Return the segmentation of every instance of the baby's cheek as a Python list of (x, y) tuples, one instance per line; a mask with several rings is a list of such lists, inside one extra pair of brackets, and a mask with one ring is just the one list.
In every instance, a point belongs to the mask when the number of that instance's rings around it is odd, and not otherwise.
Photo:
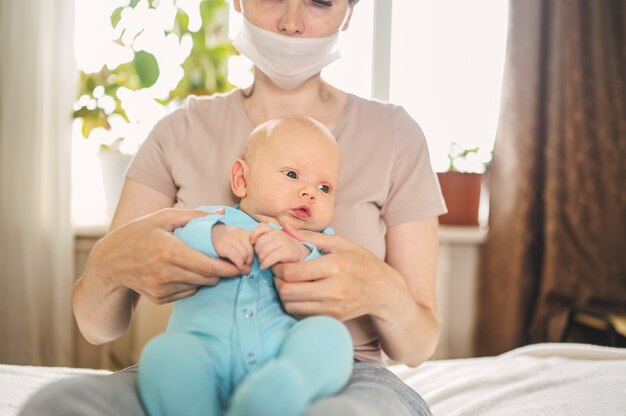
[(261, 201), (260, 201), (264, 211), (266, 211), (262, 214), (269, 215), (273, 215), (278, 212), (283, 208), (284, 203), (281, 198), (277, 193), (268, 192), (260, 196)]
[(318, 221), (320, 226), (321, 231), (322, 230), (330, 226), (331, 223), (333, 218), (333, 210), (331, 206), (330, 208), (325, 210), (320, 216)]

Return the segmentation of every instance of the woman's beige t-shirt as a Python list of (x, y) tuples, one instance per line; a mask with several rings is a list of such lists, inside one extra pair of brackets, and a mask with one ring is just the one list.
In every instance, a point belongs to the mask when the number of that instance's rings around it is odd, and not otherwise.
[[(388, 227), (416, 220), (435, 217), (446, 211), (436, 176), (431, 167), (426, 141), (421, 129), (402, 107), (367, 100), (348, 94), (347, 103), (333, 131), (342, 153), (341, 177), (337, 188), (333, 226), (336, 233), (368, 249), (381, 259), (385, 259), (385, 235)], [(244, 109), (244, 98), (238, 89), (226, 94), (207, 97), (190, 97), (183, 106), (164, 118), (157, 124), (136, 155), (125, 176), (174, 198), (176, 208), (194, 208), (201, 205), (233, 205), (239, 202), (231, 193), (229, 175), (232, 162), (239, 157), (254, 127)], [(367, 315), (345, 323), (352, 334), (355, 350), (355, 358), (362, 361), (381, 361), (381, 350), (377, 334)]]

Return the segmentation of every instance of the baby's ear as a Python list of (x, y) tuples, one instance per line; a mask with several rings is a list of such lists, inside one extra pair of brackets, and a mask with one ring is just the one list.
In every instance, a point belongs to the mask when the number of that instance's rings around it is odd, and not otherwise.
[(233, 164), (231, 168), (231, 188), (233, 193), (240, 199), (245, 197), (247, 193), (247, 179), (249, 168), (246, 162), (241, 159), (237, 159)]

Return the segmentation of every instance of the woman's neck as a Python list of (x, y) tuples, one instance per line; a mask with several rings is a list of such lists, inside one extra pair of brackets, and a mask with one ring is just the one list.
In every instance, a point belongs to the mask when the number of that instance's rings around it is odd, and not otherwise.
[[(244, 106), (249, 117), (254, 125), (258, 125), (268, 120), (290, 114), (297, 114), (306, 115), (316, 119), (332, 130), (343, 111), (347, 98), (346, 94), (322, 80), (319, 75), (307, 80), (304, 84), (293, 90), (289, 91), (282, 90), (275, 86), (265, 76), (257, 74), (251, 95), (244, 100)], [(244, 93), (250, 95), (250, 89)]]

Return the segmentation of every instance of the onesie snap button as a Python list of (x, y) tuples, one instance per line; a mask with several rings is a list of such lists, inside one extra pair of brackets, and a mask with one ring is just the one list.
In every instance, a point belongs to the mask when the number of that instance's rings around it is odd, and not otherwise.
[(245, 317), (248, 318), (252, 317), (254, 314), (254, 312), (252, 310), (248, 309), (244, 309), (244, 311), (243, 312)]
[(249, 365), (253, 365), (256, 364), (256, 359), (254, 355), (255, 354), (249, 353), (247, 355), (247, 361)]

